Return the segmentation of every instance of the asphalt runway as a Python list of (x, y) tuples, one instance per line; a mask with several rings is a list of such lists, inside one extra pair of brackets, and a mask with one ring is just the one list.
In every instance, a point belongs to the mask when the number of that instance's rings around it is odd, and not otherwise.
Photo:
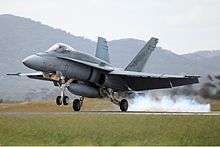
[(87, 114), (96, 115), (130, 115), (164, 115), (172, 116), (170, 115), (179, 116), (191, 116), (195, 115), (202, 116), (220, 116), (220, 111), (212, 112), (152, 112), (134, 111), (123, 112), (119, 111), (82, 111), (78, 112), (0, 112), (0, 115), (81, 115)]

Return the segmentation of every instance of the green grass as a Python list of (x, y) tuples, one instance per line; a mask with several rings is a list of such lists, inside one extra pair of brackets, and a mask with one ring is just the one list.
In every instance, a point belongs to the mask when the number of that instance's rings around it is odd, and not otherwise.
[(95, 114), (97, 113), (91, 114), (79, 113), (74, 115), (24, 115), (20, 114), (14, 115), (0, 115), (0, 145), (220, 145), (220, 116), (167, 116), (129, 115)]
[[(48, 101), (24, 102), (20, 102), (8, 103), (4, 103), (0, 104), (0, 112), (73, 112), (72, 105), (72, 103), (69, 104), (71, 105), (65, 106), (57, 106), (54, 99), (54, 101)], [(83, 104), (82, 111), (89, 111), (94, 110), (98, 111), (103, 110), (120, 110), (118, 106), (115, 105), (108, 100), (104, 99), (85, 99)]]
[[(67, 106), (58, 106), (55, 104), (55, 100), (51, 101), (44, 101), (26, 102), (20, 102), (2, 103), (0, 105), (0, 112), (73, 112), (72, 105), (73, 104), (71, 104)], [(108, 111), (115, 110), (120, 111), (119, 107), (110, 102), (109, 100), (105, 99), (97, 99), (93, 98), (95, 99), (85, 99), (84, 103), (83, 104), (82, 111), (92, 111), (90, 110), (97, 111), (105, 110)], [(220, 101), (218, 100), (210, 100), (206, 102), (211, 104), (211, 111), (220, 111)]]

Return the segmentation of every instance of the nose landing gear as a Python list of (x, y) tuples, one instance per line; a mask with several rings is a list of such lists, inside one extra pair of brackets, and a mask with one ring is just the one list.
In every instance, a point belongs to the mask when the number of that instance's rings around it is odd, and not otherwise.
[(63, 104), (64, 105), (68, 105), (69, 103), (69, 97), (65, 95), (64, 96), (64, 91), (62, 91), (61, 94), (61, 96), (57, 96), (56, 100), (56, 104), (59, 106)]
[(69, 103), (69, 97), (68, 96), (64, 96), (63, 99), (63, 105), (68, 105)]
[(61, 96), (57, 96), (56, 100), (56, 104), (59, 106), (62, 105), (62, 100)]
[(62, 100), (62, 97), (61, 96), (57, 96), (56, 100), (56, 104), (59, 106), (63, 104), (64, 105), (68, 105), (69, 101), (69, 97), (68, 96), (64, 96)]
[(66, 82), (65, 81), (65, 77), (61, 76), (61, 84), (59, 84), (59, 87), (61, 91), (61, 95), (59, 96), (57, 96), (56, 100), (56, 104), (59, 106), (63, 104), (64, 105), (68, 105), (69, 103), (69, 97), (65, 95), (65, 90), (68, 85), (74, 80), (70, 79)]
[[(66, 83), (65, 81), (65, 77), (61, 76), (61, 80), (59, 86), (59, 87), (61, 91), (61, 95), (59, 96), (57, 96), (56, 100), (56, 104), (59, 106), (63, 104), (64, 105), (68, 105), (69, 103), (69, 97), (64, 94), (66, 87), (70, 86), (69, 85), (73, 80), (74, 79), (69, 79)], [(84, 97), (80, 97), (80, 99), (75, 99), (73, 102), (73, 110), (76, 111), (80, 111), (81, 107), (83, 103)]]

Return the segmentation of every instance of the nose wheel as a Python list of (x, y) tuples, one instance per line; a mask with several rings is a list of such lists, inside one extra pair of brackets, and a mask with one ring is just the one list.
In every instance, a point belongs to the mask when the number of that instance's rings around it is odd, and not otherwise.
[(56, 100), (56, 104), (59, 106), (63, 104), (64, 105), (68, 105), (69, 103), (69, 97), (65, 95), (65, 90), (68, 85), (74, 80), (70, 79), (66, 82), (65, 81), (65, 77), (61, 76), (61, 85), (60, 83), (59, 87), (61, 91), (61, 95), (59, 96), (57, 96)]
[[(65, 95), (65, 90), (73, 80), (74, 79), (69, 79), (66, 83), (65, 81), (65, 77), (61, 76), (61, 81), (59, 85), (59, 87), (61, 91), (61, 95), (59, 96), (57, 96), (56, 100), (56, 104), (59, 106), (63, 104), (64, 105), (68, 105), (69, 103), (69, 97)], [(73, 110), (76, 111), (80, 111), (81, 107), (83, 103), (84, 97), (80, 97), (80, 99), (75, 99), (73, 102)]]
[(68, 105), (69, 103), (69, 97), (68, 96), (64, 96), (63, 99), (61, 96), (57, 96), (56, 100), (56, 104), (59, 106), (63, 104), (64, 105)]
[(63, 99), (63, 105), (68, 105), (69, 103), (69, 97), (68, 96), (64, 96)]
[(56, 104), (59, 106), (62, 105), (62, 100), (61, 96), (57, 96), (56, 100)]

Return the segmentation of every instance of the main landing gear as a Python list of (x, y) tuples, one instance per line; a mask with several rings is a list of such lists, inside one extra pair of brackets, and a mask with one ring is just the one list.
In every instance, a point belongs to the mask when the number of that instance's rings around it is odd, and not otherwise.
[(128, 101), (125, 99), (123, 99), (121, 100), (119, 105), (122, 112), (126, 112), (128, 108)]
[(119, 106), (121, 111), (124, 112), (126, 112), (128, 109), (128, 101), (125, 99), (123, 99), (120, 101), (116, 99), (111, 99), (111, 102)]
[(81, 107), (83, 103), (84, 97), (80, 97), (80, 99), (75, 99), (73, 102), (73, 106), (72, 106), (74, 111), (80, 111)]
[(128, 101), (126, 99), (122, 99), (120, 102), (120, 100), (115, 97), (117, 96), (115, 96), (113, 91), (108, 91), (107, 94), (107, 98), (108, 96), (111, 100), (111, 102), (119, 106), (121, 111), (124, 112), (126, 112), (128, 109)]
[[(59, 84), (58, 84), (60, 88), (61, 92), (61, 95), (56, 97), (56, 104), (59, 106), (64, 105), (68, 105), (70, 100), (69, 97), (64, 94), (66, 87), (68, 87), (73, 81), (73, 79), (70, 79), (67, 81), (66, 82), (65, 77), (61, 76), (61, 80)], [(119, 100), (118, 98), (119, 96), (116, 97), (114, 91), (110, 89), (104, 89), (102, 94), (110, 98), (111, 102), (119, 106), (119, 107), (122, 112), (126, 112), (128, 109), (128, 101), (125, 99)], [(80, 99), (74, 99), (72, 105), (73, 110), (76, 111), (80, 111), (81, 108), (84, 100), (84, 97), (81, 96)]]

